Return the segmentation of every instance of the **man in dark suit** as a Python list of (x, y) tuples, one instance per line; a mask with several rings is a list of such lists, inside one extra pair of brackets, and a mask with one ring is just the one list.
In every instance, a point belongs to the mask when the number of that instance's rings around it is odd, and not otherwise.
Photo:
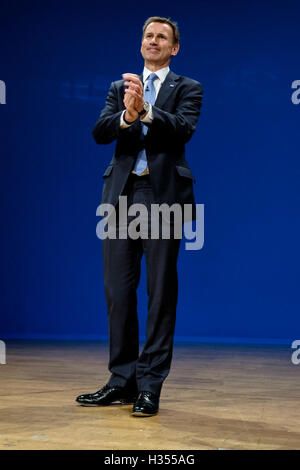
[[(92, 132), (97, 144), (108, 144), (116, 140), (115, 153), (103, 176), (105, 178), (102, 195), (102, 202), (114, 206), (118, 215), (117, 234), (121, 231), (122, 220), (120, 196), (127, 196), (128, 208), (133, 204), (143, 204), (150, 214), (152, 204), (178, 204), (182, 209), (187, 203), (192, 209), (190, 220), (196, 219), (196, 208), (193, 189), (194, 177), (185, 159), (185, 145), (191, 138), (199, 118), (202, 96), (202, 87), (200, 83), (189, 78), (177, 75), (169, 70), (169, 62), (179, 51), (179, 33), (176, 23), (162, 17), (151, 17), (144, 23), (141, 50), (144, 61), (144, 70), (141, 76), (130, 73), (123, 74), (123, 79), (112, 83), (107, 97), (106, 104)], [(170, 369), (172, 356), (178, 291), (177, 262), (180, 240), (171, 234), (175, 224), (170, 223), (171, 230), (169, 238), (156, 237), (152, 238), (108, 237), (102, 240), (105, 291), (108, 311), (110, 342), (109, 365), (111, 376), (107, 384), (97, 392), (77, 397), (77, 402), (84, 406), (108, 405), (116, 401), (134, 404), (132, 412), (133, 416), (153, 416), (158, 412), (161, 389)], [(140, 262), (145, 252), (147, 271), (148, 313), (145, 344), (140, 356), (136, 293), (140, 276)], [(151, 217), (146, 222), (151, 226)]]

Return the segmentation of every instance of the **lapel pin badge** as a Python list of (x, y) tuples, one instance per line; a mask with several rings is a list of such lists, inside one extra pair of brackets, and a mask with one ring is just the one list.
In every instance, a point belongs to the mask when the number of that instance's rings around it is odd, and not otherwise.
[(174, 84), (170, 84), (170, 87), (174, 87)]

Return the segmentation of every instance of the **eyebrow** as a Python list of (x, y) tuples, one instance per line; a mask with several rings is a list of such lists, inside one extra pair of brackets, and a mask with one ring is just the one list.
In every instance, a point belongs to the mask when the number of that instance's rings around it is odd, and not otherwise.
[[(167, 37), (165, 33), (161, 32), (162, 33), (156, 33), (159, 35), (163, 35), (161, 36)], [(153, 35), (153, 33), (152, 32), (148, 32), (147, 31), (146, 36), (149, 35)]]

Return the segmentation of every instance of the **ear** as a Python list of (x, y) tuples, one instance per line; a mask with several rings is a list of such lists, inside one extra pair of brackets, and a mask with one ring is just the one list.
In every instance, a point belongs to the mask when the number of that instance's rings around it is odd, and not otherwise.
[(180, 47), (179, 44), (175, 44), (172, 49), (172, 55), (175, 56), (176, 56), (178, 52)]

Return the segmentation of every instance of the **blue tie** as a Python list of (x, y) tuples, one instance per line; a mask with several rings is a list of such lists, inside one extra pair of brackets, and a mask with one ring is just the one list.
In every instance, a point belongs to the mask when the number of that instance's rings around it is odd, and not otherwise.
[[(159, 77), (154, 73), (151, 73), (146, 83), (146, 87), (144, 90), (144, 96), (145, 100), (152, 105), (154, 105), (156, 97), (156, 93), (154, 85), (154, 80)], [(146, 169), (147, 165), (147, 159), (145, 149), (144, 149), (139, 152), (134, 169), (134, 171), (139, 175)], [(148, 127), (142, 123), (142, 133), (141, 138), (143, 139), (145, 135), (146, 135), (148, 131)]]

